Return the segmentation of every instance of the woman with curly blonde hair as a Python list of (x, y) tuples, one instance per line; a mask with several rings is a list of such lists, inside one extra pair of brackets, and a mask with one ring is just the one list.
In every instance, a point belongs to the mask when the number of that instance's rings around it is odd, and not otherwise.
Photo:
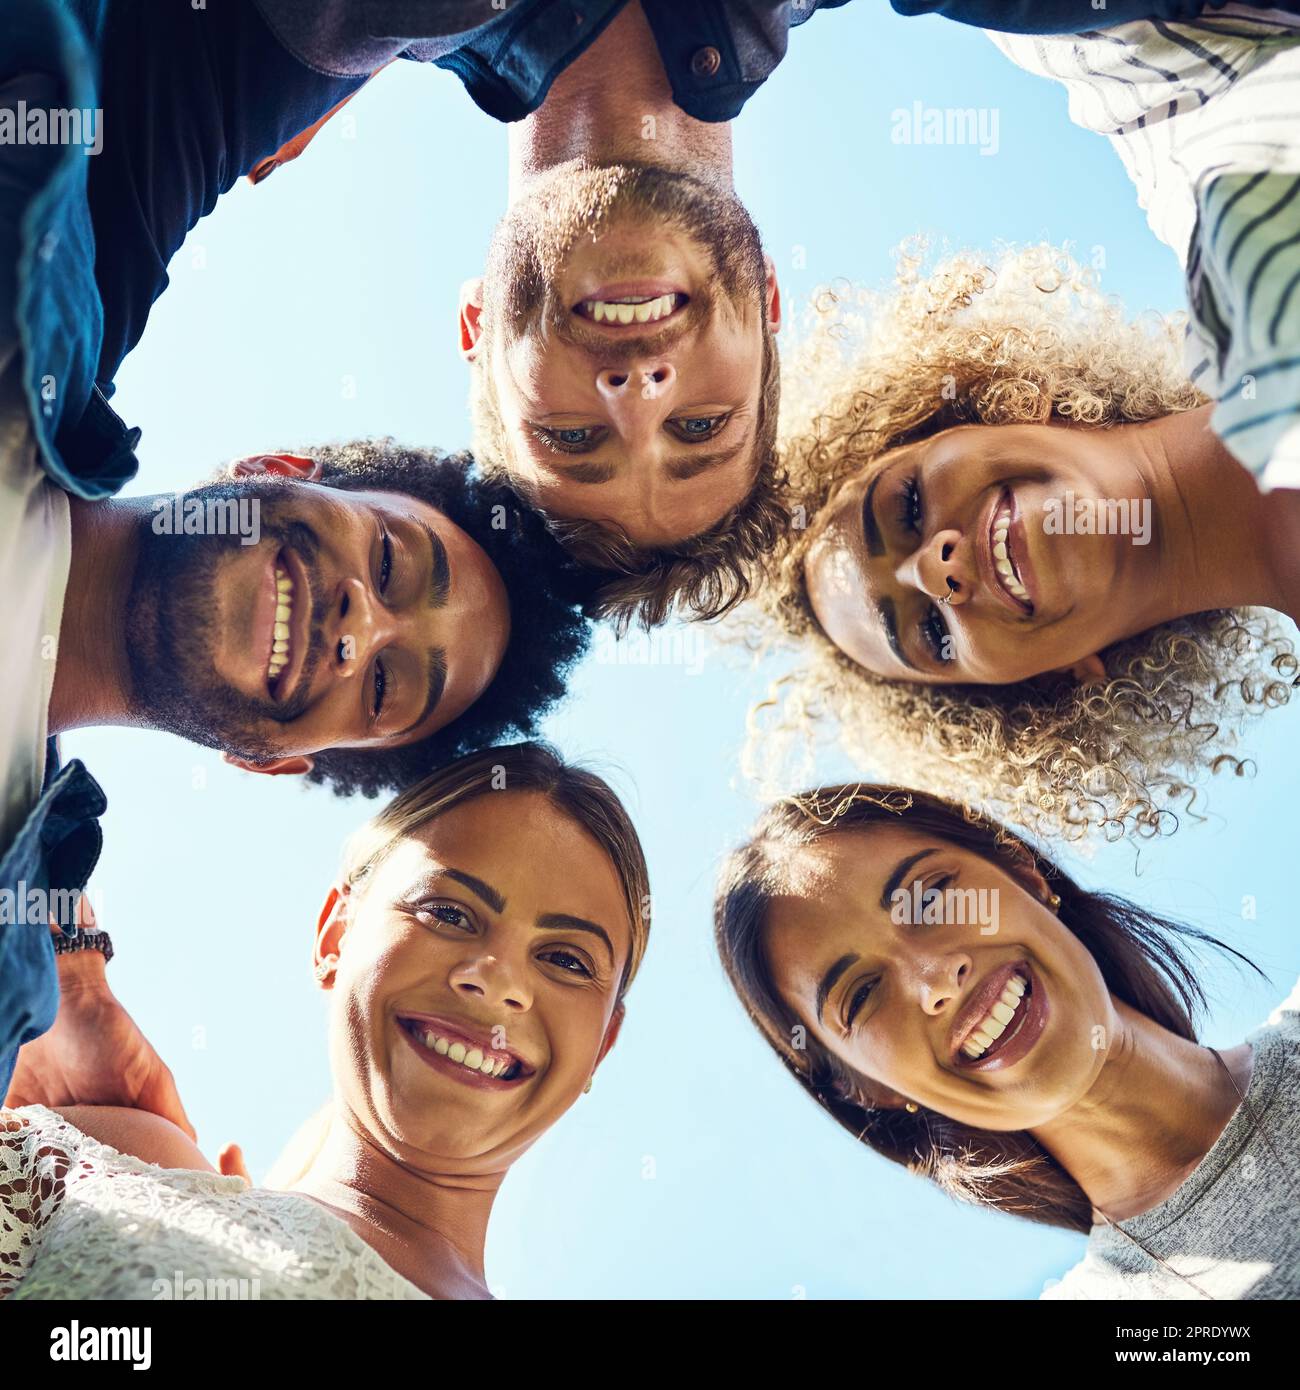
[(767, 762), (785, 739), (810, 738), (824, 718), (837, 725), (847, 752), (874, 773), (983, 806), (1036, 832), (1076, 837), (1099, 825), (1110, 835), (1158, 833), (1203, 769), (1243, 765), (1228, 749), (1244, 716), (1285, 702), (1300, 670), (1290, 642), (1259, 607), (1300, 614), (1294, 493), (1263, 493), (1211, 431), (1208, 404), (1182, 369), (1180, 318), (1131, 319), (1063, 249), (1042, 246), (1007, 250), (993, 261), (955, 254), (925, 276), (918, 254), (903, 253), (895, 291), (858, 315), (844, 296), (826, 295), (787, 375), (783, 446), (795, 527), (770, 561), (757, 620), (797, 640), (802, 658), (768, 717), (754, 724)]

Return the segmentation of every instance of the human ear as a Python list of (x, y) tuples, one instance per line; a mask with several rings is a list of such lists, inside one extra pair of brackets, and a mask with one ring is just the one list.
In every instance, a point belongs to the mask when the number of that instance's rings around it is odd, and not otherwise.
[(593, 1068), (593, 1072), (613, 1046), (620, 1032), (625, 1013), (624, 1004), (620, 1001), (616, 1006), (606, 1030), (596, 1062)]
[(319, 460), (304, 456), (287, 454), (257, 454), (234, 460), (227, 466), (227, 472), (233, 477), (245, 477), (259, 475), (277, 476), (304, 481), (316, 481), (321, 477), (322, 466)]
[(909, 1103), (908, 1099), (899, 1093), (878, 1083), (861, 1080), (855, 1080), (848, 1085), (847, 1091), (841, 1091), (842, 1098), (864, 1109), (902, 1109)]
[(765, 276), (765, 307), (769, 328), (773, 334), (779, 333), (781, 322), (781, 296), (774, 263), (771, 257), (764, 254)]
[(331, 886), (322, 906), (318, 919), (313, 954), (316, 979), (322, 989), (331, 989), (343, 938), (348, 926), (348, 906), (351, 886), (344, 881)]
[(1052, 896), (1052, 891), (1046, 879), (1039, 869), (1031, 851), (1018, 841), (1012, 841), (1005, 848), (1007, 852), (996, 860), (997, 865), (1022, 888), (1041, 903), (1048, 903)]
[(302, 775), (310, 771), (314, 765), (314, 760), (310, 756), (298, 755), (264, 761), (259, 761), (228, 753), (222, 753), (222, 759), (228, 764), (246, 771), (266, 775)]
[(465, 281), (461, 286), (459, 305), (459, 353), (466, 362), (473, 362), (478, 355), (482, 333), (483, 281), (481, 277)]
[(1105, 683), (1107, 679), (1105, 666), (1100, 656), (1094, 653), (1071, 664), (1056, 668), (1050, 674), (1071, 677), (1081, 688)]

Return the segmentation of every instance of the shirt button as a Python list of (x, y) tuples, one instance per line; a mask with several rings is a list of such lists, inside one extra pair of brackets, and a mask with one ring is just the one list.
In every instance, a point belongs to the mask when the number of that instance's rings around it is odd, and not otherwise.
[(695, 76), (703, 78), (711, 77), (719, 71), (721, 64), (721, 55), (715, 47), (708, 46), (697, 50), (692, 56), (690, 63), (691, 71)]

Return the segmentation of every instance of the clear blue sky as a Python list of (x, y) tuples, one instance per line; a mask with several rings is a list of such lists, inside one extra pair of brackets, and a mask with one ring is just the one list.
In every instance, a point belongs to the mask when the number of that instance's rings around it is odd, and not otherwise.
[[(708, 912), (716, 863), (757, 812), (735, 772), (745, 710), (767, 682), (718, 654), (678, 665), (638, 666), (591, 658), (546, 732), (568, 754), (594, 759), (625, 795), (647, 846), (656, 901), (652, 942), (621, 1039), (586, 1096), (507, 1180), (488, 1241), (488, 1280), (505, 1296), (1030, 1297), (1078, 1256), (1081, 1240), (961, 1208), (853, 1144), (784, 1077), (734, 1005), (712, 953)], [(450, 74), (402, 63), (377, 78), (299, 160), (256, 189), (241, 184), (180, 251), (143, 343), (121, 371), (117, 408), (144, 432), (137, 492), (177, 490), (238, 454), (374, 432), (447, 448), (468, 443), (464, 369), (454, 351), (457, 285), (476, 272), (505, 194), (505, 130), (477, 112)], [(1046, 237), (1104, 250), (1105, 285), (1134, 308), (1174, 309), (1181, 302), (1178, 265), (1149, 233), (1118, 161), (1104, 141), (1069, 124), (1063, 92), (1011, 67), (979, 32), (938, 20), (901, 20), (877, 3), (819, 15), (792, 37), (790, 56), (735, 126), (737, 186), (763, 231), (792, 310), (815, 285), (840, 275), (878, 283), (888, 275), (891, 247), (919, 230), (971, 247)], [(164, 736), (111, 730), (66, 738), (107, 789), (106, 852), (93, 882), (120, 952), (110, 971), (116, 989), (173, 1069), (205, 1152), (237, 1139), (260, 1176), (296, 1126), (328, 1094), (323, 1005), (308, 977), (311, 932), (343, 839), (373, 807), (224, 768), (213, 754)], [(1214, 930), (1252, 954), (1274, 979), (1263, 987), (1217, 967), (1206, 976), (1215, 1002), (1206, 1041), (1236, 1044), (1290, 988), (1300, 970), (1287, 852), (1293, 852), (1296, 709), (1273, 714), (1250, 740), (1258, 775), (1211, 785), (1211, 818), (1142, 853), (1139, 880), (1130, 848), (1103, 849), (1082, 876)], [(917, 103), (997, 110), (998, 151), (892, 143), (893, 113)], [(1258, 900), (1258, 920), (1241, 920), (1244, 895)]]

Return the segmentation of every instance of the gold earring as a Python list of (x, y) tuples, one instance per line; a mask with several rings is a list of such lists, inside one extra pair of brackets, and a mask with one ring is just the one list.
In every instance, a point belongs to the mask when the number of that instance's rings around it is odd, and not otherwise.
[(589, 1077), (589, 1078), (584, 1088), (583, 1093), (586, 1094), (590, 1092), (592, 1088), (592, 1082), (593, 1078)]
[(908, 1113), (914, 1114), (919, 1111), (919, 1107), (916, 1103), (908, 1101), (905, 1105), (905, 1108)]
[(1048, 904), (1053, 911), (1059, 910), (1061, 903), (1061, 897), (1057, 894), (1051, 894), (1048, 899)]

